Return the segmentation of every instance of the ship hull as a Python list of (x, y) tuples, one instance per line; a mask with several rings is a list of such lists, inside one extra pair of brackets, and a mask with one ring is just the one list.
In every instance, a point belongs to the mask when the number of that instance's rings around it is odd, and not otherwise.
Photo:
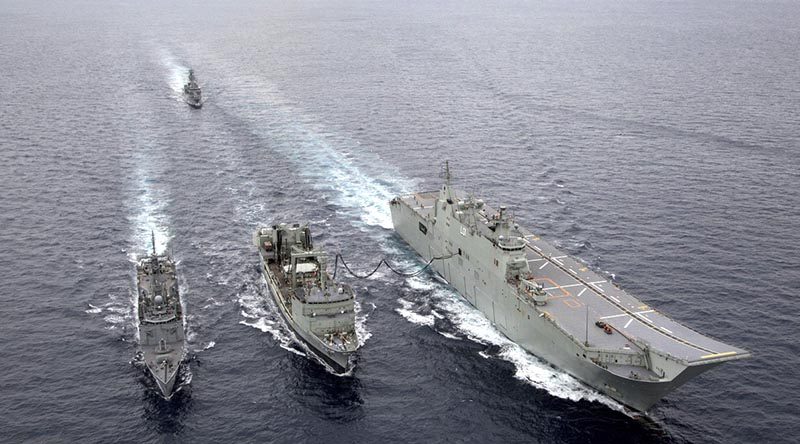
[(193, 101), (189, 99), (188, 99), (183, 100), (191, 107), (195, 109), (199, 109), (202, 108), (202, 102), (200, 101)]
[(330, 349), (323, 344), (315, 335), (302, 328), (295, 321), (293, 316), (291, 316), (289, 307), (284, 303), (281, 291), (277, 281), (273, 275), (262, 262), (262, 273), (266, 282), (270, 294), (287, 326), (294, 332), (296, 337), (302, 341), (315, 357), (322, 361), (332, 368), (337, 373), (346, 373), (350, 367), (350, 357), (353, 353), (345, 353)]
[(160, 374), (159, 376), (156, 370), (149, 368), (150, 372), (152, 376), (155, 380), (159, 389), (162, 394), (166, 399), (170, 399), (174, 392), (175, 383), (177, 378), (177, 371), (168, 376), (166, 380), (162, 379)]
[[(168, 399), (172, 396), (176, 384), (177, 376), (183, 357), (184, 342), (183, 337), (183, 327), (180, 321), (176, 321), (162, 324), (139, 324), (140, 347), (147, 370), (153, 378), (163, 396)], [(172, 363), (165, 372), (161, 362)], [(164, 349), (159, 351), (159, 343), (164, 340)]]
[[(667, 394), (690, 379), (719, 364), (688, 365), (675, 361), (658, 362), (674, 377), (660, 379), (653, 381), (633, 379), (612, 371), (587, 358), (587, 351), (579, 346), (575, 338), (566, 335), (531, 304), (520, 303), (512, 287), (492, 281), (492, 275), (481, 274), (469, 269), (467, 260), (447, 246), (456, 244), (450, 240), (459, 237), (458, 228), (440, 223), (433, 223), (420, 217), (409, 207), (402, 204), (392, 204), (391, 211), (395, 230), (426, 262), (435, 257), (446, 257), (456, 254), (452, 259), (433, 261), (432, 268), (445, 280), (468, 302), (484, 314), (500, 332), (532, 354), (628, 407), (638, 411), (646, 411)], [(481, 266), (484, 269), (491, 269), (493, 265)], [(465, 238), (459, 238), (461, 243), (468, 242)]]

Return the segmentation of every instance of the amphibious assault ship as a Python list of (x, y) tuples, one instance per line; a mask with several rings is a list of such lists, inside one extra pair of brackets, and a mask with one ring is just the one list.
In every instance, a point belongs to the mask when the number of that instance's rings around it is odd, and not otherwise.
[(253, 238), (261, 259), (261, 270), (281, 314), (289, 326), (316, 356), (340, 374), (349, 371), (352, 365), (351, 357), (358, 348), (358, 339), (355, 327), (355, 294), (350, 286), (332, 281), (326, 269), (326, 254), (314, 248), (310, 231), (307, 225), (293, 225), (281, 224), (266, 228), (258, 228)]
[(390, 203), (393, 224), (397, 233), (424, 259), (454, 255), (451, 259), (433, 262), (434, 269), (468, 301), (492, 321), (498, 330), (530, 352), (623, 404), (638, 411), (646, 411), (668, 393), (703, 372), (728, 361), (750, 357), (748, 352), (702, 335), (678, 323), (627, 293), (609, 281), (514, 222), (504, 206), (494, 211), (481, 200), (451, 188), (450, 171), (445, 165), (445, 185), (439, 191), (415, 193), (394, 198)]
[(157, 255), (155, 248), (155, 240), (153, 235), (153, 254), (139, 260), (137, 267), (139, 347), (148, 370), (152, 375), (164, 397), (169, 399), (173, 392), (179, 368), (183, 358), (184, 348), (184, 333), (182, 308), (178, 291), (175, 263), (169, 255)]
[(189, 69), (189, 74), (188, 83), (184, 85), (183, 89), (184, 97), (185, 102), (194, 108), (202, 108), (202, 92), (195, 78), (193, 70)]

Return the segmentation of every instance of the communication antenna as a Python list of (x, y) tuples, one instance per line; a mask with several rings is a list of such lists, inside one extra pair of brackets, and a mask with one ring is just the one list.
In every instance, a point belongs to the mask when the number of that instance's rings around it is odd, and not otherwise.
[(451, 181), (452, 177), (449, 167), (449, 160), (445, 160), (444, 164), (440, 173), (440, 177), (444, 178), (447, 185), (449, 186)]
[(451, 182), (452, 176), (449, 167), (449, 162), (450, 161), (446, 160), (439, 176), (445, 178), (445, 184), (444, 189), (446, 192), (446, 198), (450, 201), (454, 200), (451, 198), (453, 197), (451, 189)]

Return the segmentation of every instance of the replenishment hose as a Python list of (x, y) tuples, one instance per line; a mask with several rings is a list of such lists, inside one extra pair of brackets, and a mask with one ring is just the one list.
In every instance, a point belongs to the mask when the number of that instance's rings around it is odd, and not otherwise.
[(382, 265), (386, 265), (389, 270), (398, 275), (406, 277), (412, 277), (420, 274), (430, 267), (435, 260), (443, 260), (451, 258), (453, 254), (447, 256), (433, 257), (421, 268), (413, 272), (404, 272), (398, 270), (388, 262), (385, 258), (381, 259), (374, 269), (370, 272), (364, 275), (360, 275), (352, 271), (345, 261), (341, 254), (337, 253), (335, 260), (333, 278), (335, 281), (337, 275), (339, 262), (341, 262), (347, 272), (354, 277), (360, 279), (365, 279), (370, 277), (378, 271)]

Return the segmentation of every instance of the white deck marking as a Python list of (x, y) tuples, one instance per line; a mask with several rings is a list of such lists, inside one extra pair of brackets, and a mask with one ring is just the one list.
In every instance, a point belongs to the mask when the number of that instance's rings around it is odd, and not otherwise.
[(668, 329), (667, 329), (663, 327), (658, 327), (662, 330), (670, 334), (673, 334), (673, 332)]
[(540, 270), (544, 268), (547, 264), (548, 265), (549, 262), (545, 262), (542, 266), (539, 267)]
[(578, 294), (577, 296), (580, 297), (588, 288), (589, 287), (584, 287)]
[[(639, 318), (648, 319), (642, 315), (648, 313), (654, 312), (656, 310), (645, 310), (647, 311), (642, 311), (633, 313), (634, 315), (638, 315), (637, 318)], [(626, 316), (630, 316), (629, 315), (628, 313), (623, 313), (619, 314), (601, 317), (600, 319), (608, 319)]]
[(577, 274), (576, 271), (571, 268), (569, 268), (569, 271), (573, 274)]
[(542, 261), (546, 260), (543, 258), (539, 258), (541, 259), (530, 259), (526, 261), (528, 262), (535, 262)]
[(584, 285), (580, 283), (576, 283), (578, 284), (573, 284), (557, 286), (544, 288), (544, 290), (550, 290), (566, 288)]
[[(589, 284), (597, 290), (602, 293), (606, 292), (598, 285), (598, 284), (606, 282), (607, 281), (599, 281), (595, 282), (590, 282)], [(617, 303), (621, 302), (618, 300), (616, 300)]]
[(566, 255), (563, 255), (559, 256), (551, 257), (551, 259), (559, 259), (567, 257)]
[(534, 245), (532, 245), (532, 249), (533, 248), (537, 251), (541, 252), (541, 250), (538, 246)]
[(627, 329), (630, 324), (632, 323), (633, 319), (634, 318), (630, 318), (624, 326), (623, 328)]
[[(564, 263), (558, 260), (558, 257), (551, 257), (550, 259), (554, 262), (562, 266), (564, 266)], [(559, 257), (563, 257), (565, 256), (561, 256)]]
[(609, 295), (608, 297), (618, 303), (621, 303), (621, 301), (617, 298), (613, 296), (611, 296)]
[[(639, 318), (651, 324), (655, 323), (654, 322), (642, 314), (640, 314), (644, 312), (640, 312), (638, 318)], [(655, 310), (651, 310), (648, 312), (652, 312)]]

